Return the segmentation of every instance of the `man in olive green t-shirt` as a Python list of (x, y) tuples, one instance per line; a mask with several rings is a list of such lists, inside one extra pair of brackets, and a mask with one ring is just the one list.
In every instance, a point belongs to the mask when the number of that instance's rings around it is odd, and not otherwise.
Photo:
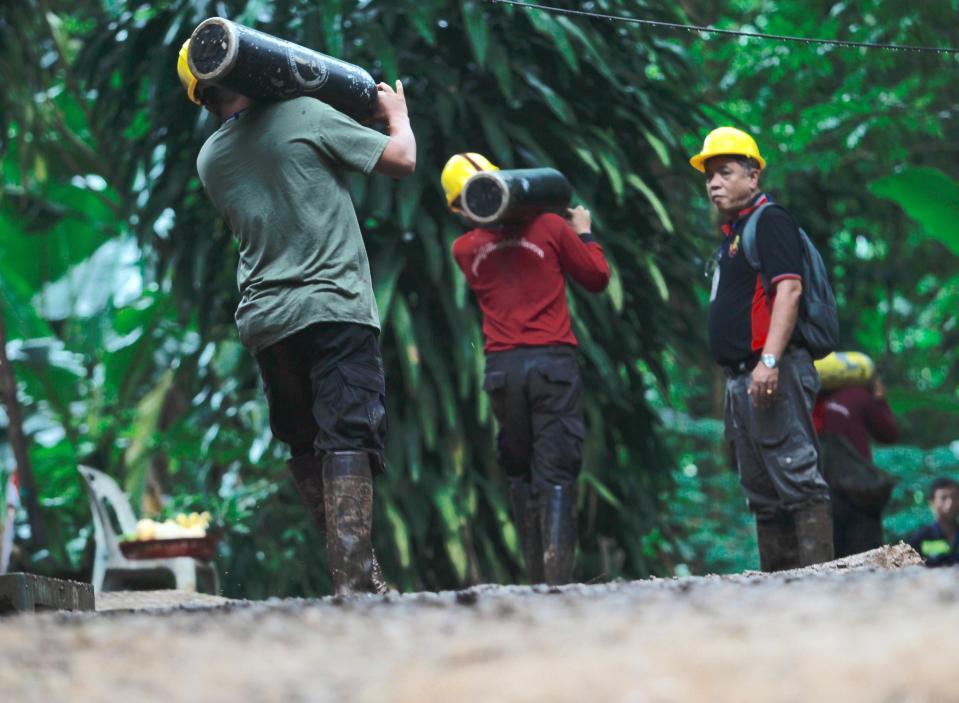
[(195, 97), (224, 123), (204, 144), (197, 159), (198, 173), (209, 196), (239, 242), (238, 286), (242, 297), (235, 315), (241, 341), (255, 355), (266, 389), (273, 435), (291, 447), (290, 469), (315, 522), (326, 535), (331, 572), (337, 594), (382, 590), (371, 542), (372, 514), (372, 475), (384, 469), (383, 450), (386, 430), (385, 381), (378, 340), (379, 322), (366, 251), (345, 180), (346, 171), (405, 178), (415, 170), (416, 149), (401, 82), (395, 88), (379, 83), (377, 118), (388, 123), (389, 136), (363, 126), (317, 99), (302, 97), (280, 102), (260, 102), (219, 87), (198, 85)]

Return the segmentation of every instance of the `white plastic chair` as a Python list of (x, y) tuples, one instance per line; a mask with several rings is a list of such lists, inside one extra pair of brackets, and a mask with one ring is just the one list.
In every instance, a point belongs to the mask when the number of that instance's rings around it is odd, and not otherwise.
[(125, 558), (119, 547), (120, 540), (110, 516), (108, 506), (112, 507), (123, 534), (135, 532), (137, 521), (126, 494), (111, 477), (100, 471), (86, 466), (79, 466), (91, 504), (96, 542), (92, 582), (95, 592), (121, 590), (135, 586), (139, 588), (164, 588), (172, 579), (175, 589), (197, 591), (199, 584), (206, 593), (218, 594), (219, 588), (217, 572), (213, 564), (188, 557), (136, 560)]

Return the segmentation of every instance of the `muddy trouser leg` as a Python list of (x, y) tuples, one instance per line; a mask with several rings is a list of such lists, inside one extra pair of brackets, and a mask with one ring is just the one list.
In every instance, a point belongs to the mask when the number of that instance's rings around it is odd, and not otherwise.
[(505, 351), (487, 354), (484, 390), (488, 393), (493, 412), (499, 426), (497, 437), (497, 461), (507, 474), (512, 517), (518, 534), (529, 583), (543, 583), (543, 560), (538, 501), (531, 482), (530, 466), (532, 459), (532, 434), (530, 408), (526, 393), (525, 361), (527, 349)]
[[(777, 492), (764, 467), (761, 455), (756, 448), (756, 444), (749, 434), (745, 419), (747, 411), (741, 407), (742, 403), (750, 401), (745, 392), (748, 387), (749, 374), (727, 380), (725, 403), (725, 415), (726, 437), (732, 447), (741, 484), (746, 495), (748, 507), (756, 516), (756, 529), (761, 571), (771, 572), (797, 568), (799, 564), (798, 547), (794, 523), (791, 515), (782, 510)], [(740, 386), (744, 381), (747, 385), (745, 389)]]
[(549, 347), (530, 358), (528, 386), (532, 412), (533, 447), (532, 480), (539, 497), (540, 514), (544, 560), (544, 576), (547, 584), (558, 585), (569, 583), (572, 579), (577, 538), (576, 521), (576, 485), (582, 462), (584, 429), (581, 380), (575, 351), (567, 347)]
[(304, 334), (297, 333), (261, 351), (256, 358), (269, 407), (271, 429), (274, 437), (290, 446), (291, 456), (288, 466), (301, 497), (315, 525), (324, 533), (325, 523), (321, 458), (315, 456), (313, 444), (318, 431), (313, 415), (313, 396), (310, 381), (309, 365), (305, 357), (302, 342)]
[(783, 355), (780, 365), (779, 389), (771, 406), (763, 408), (756, 407), (747, 393), (751, 374), (740, 375), (727, 381), (726, 410), (727, 438), (734, 444), (740, 476), (750, 508), (757, 516), (757, 533), (770, 535), (767, 545), (769, 563), (777, 568), (790, 561), (789, 555), (782, 552), (792, 550), (792, 540), (788, 538), (787, 519), (792, 518), (796, 540), (797, 566), (806, 565), (832, 557), (832, 527), (829, 512), (829, 493), (821, 472), (818, 443), (811, 417), (812, 407), (820, 384), (809, 354), (804, 350), (793, 350)]
[(380, 592), (385, 589), (372, 548), (373, 493), (372, 478), (385, 469), (383, 451), (387, 427), (384, 375), (377, 330), (353, 323), (323, 323), (307, 328), (304, 343), (310, 367), (310, 384), (313, 396), (313, 416), (318, 429), (314, 442), (315, 453), (323, 458), (323, 486), (326, 514), (327, 550), (335, 589), (338, 594), (357, 592)]

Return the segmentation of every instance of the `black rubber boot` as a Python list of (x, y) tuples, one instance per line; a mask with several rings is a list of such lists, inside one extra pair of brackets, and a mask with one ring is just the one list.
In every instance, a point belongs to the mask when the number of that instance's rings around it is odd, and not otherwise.
[(827, 502), (821, 502), (795, 512), (794, 517), (798, 542), (800, 567), (832, 561), (834, 557), (833, 526), (831, 504)]
[(760, 569), (765, 572), (773, 572), (799, 568), (799, 548), (793, 516), (787, 513), (782, 513), (772, 518), (756, 518), (757, 537), (760, 559)]
[(530, 483), (518, 481), (510, 484), (510, 503), (513, 520), (518, 534), (529, 582), (533, 584), (545, 582), (544, 571), (543, 545), (538, 502), (532, 495), (532, 489)]
[(287, 464), (293, 476), (296, 487), (315, 525), (321, 533), (326, 533), (324, 490), (323, 492), (323, 480), (322, 461), (314, 455), (305, 455), (289, 459)]
[(371, 541), (373, 505), (373, 491), (371, 470), (367, 452), (327, 452), (323, 460), (323, 466), (328, 558), (336, 595), (348, 595), (354, 593), (377, 593), (381, 591), (374, 578), (374, 558)]
[(576, 541), (576, 494), (574, 485), (553, 485), (540, 489), (539, 501), (543, 552), (544, 581), (550, 585), (563, 585), (571, 582), (575, 555)]
[[(322, 460), (312, 454), (288, 459), (289, 467), (300, 495), (315, 525), (321, 534), (326, 534), (325, 503), (323, 481)], [(374, 550), (372, 554), (373, 564), (373, 577), (377, 593), (385, 593), (388, 589)]]

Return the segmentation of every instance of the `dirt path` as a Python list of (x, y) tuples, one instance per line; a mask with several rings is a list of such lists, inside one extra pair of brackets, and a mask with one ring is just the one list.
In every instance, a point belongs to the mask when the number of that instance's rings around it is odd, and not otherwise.
[(362, 598), (339, 604), (330, 600), (251, 603), (199, 598), (184, 602), (180, 594), (114, 594), (101, 599), (97, 615), (23, 616), (0, 621), (0, 701), (228, 701), (511, 702), (515, 701), (655, 703), (677, 701), (878, 701), (894, 703), (959, 701), (959, 685), (952, 660), (959, 644), (959, 570), (927, 570), (910, 564), (909, 553), (893, 548), (841, 568), (816, 569), (771, 576), (751, 574), (566, 587), (559, 592), (521, 587), (478, 587), (461, 593), (417, 594)]

